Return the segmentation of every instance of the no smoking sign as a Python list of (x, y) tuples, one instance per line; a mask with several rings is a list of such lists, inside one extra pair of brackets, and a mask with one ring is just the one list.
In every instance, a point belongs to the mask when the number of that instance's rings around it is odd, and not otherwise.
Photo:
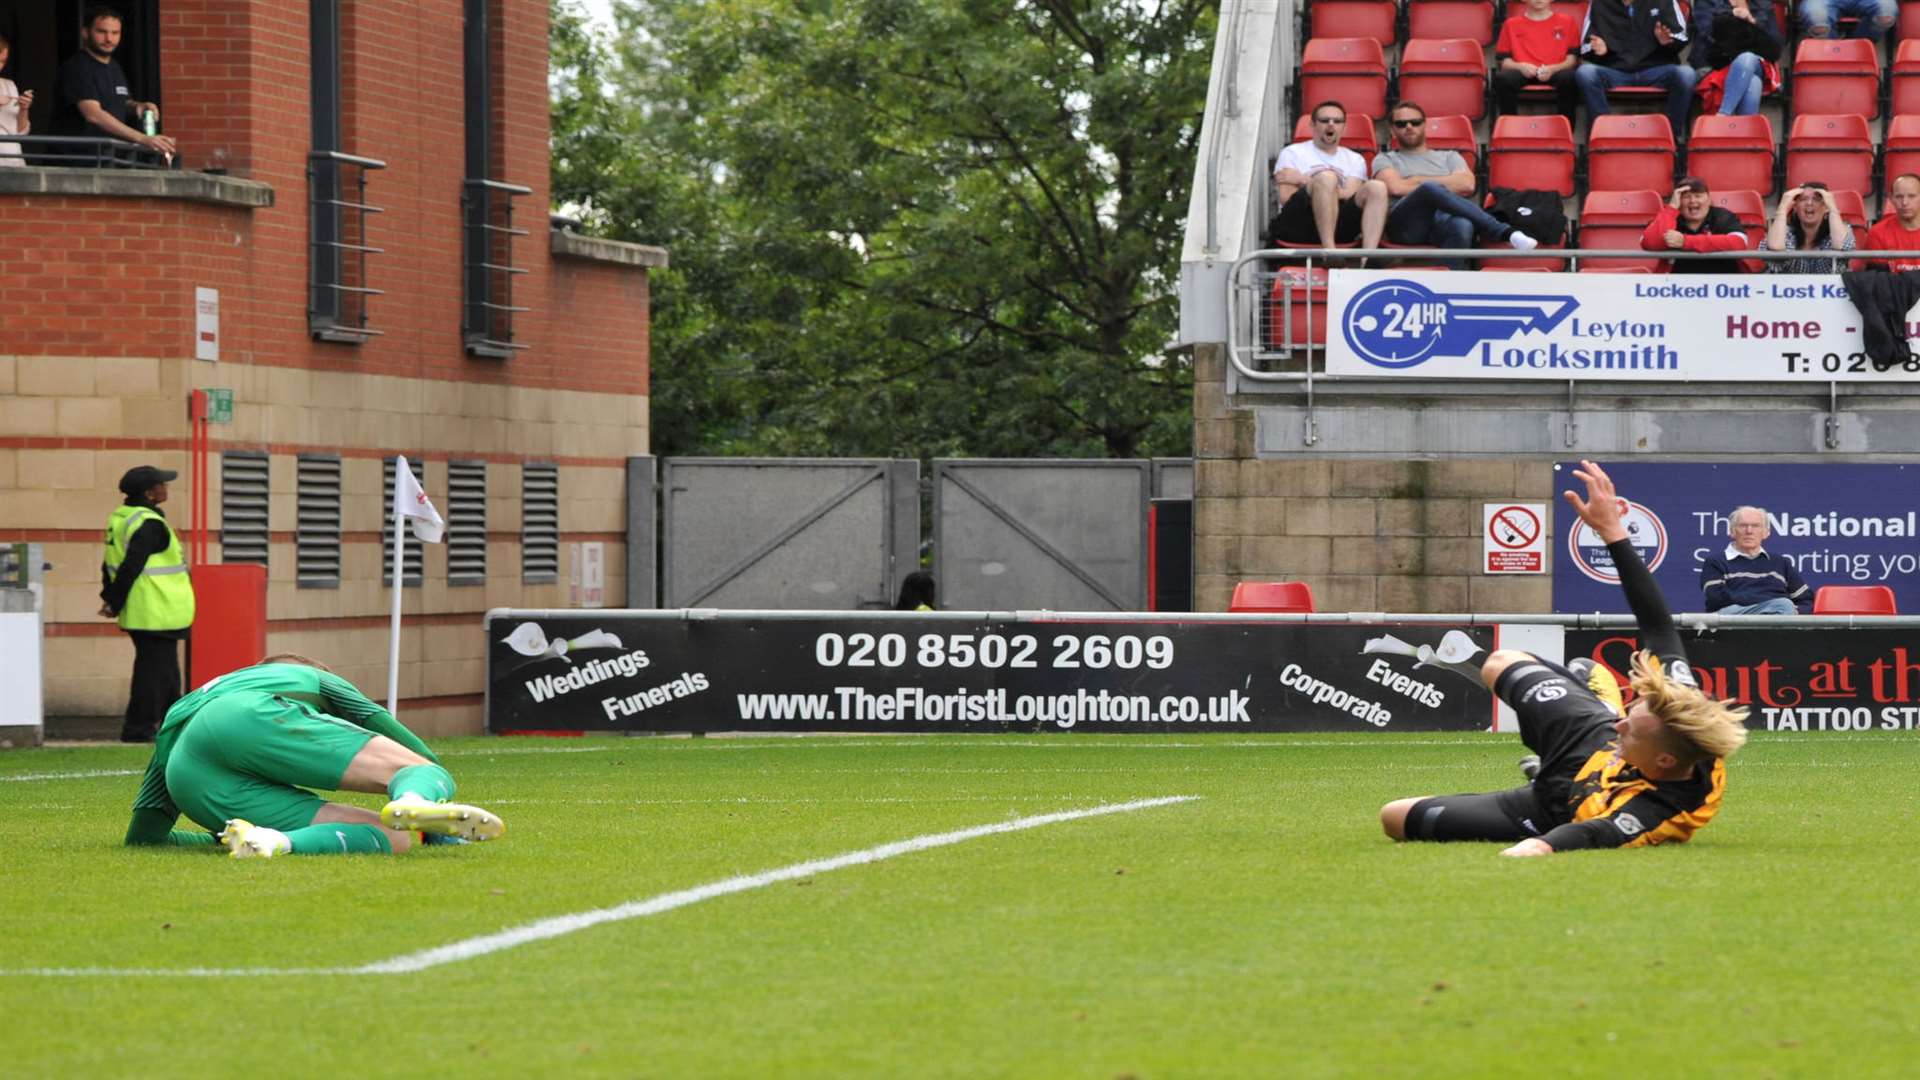
[(1537, 574), (1545, 572), (1546, 539), (1545, 535), (1546, 505), (1537, 503), (1485, 503), (1483, 507), (1483, 548), (1485, 555), (1484, 572), (1488, 574)]

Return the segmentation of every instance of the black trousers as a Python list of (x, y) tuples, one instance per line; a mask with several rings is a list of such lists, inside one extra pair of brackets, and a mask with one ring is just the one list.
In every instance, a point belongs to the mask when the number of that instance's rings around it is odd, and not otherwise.
[[(1498, 69), (1492, 77), (1492, 87), (1498, 115), (1512, 115), (1516, 113), (1521, 90), (1530, 85), (1538, 86), (1519, 72), (1509, 69)], [(1572, 123), (1580, 97), (1574, 78), (1574, 68), (1553, 74), (1549, 82), (1555, 94), (1556, 111)]]
[(179, 659), (180, 637), (175, 633), (128, 631), (135, 648), (135, 659), (121, 737), (122, 742), (148, 742), (153, 740), (168, 710), (181, 696), (182, 674)]

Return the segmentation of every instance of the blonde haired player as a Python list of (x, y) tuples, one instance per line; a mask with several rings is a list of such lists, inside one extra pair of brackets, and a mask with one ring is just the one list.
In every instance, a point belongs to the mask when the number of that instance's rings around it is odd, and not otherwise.
[(1698, 687), (1663, 597), (1628, 538), (1613, 483), (1601, 467), (1584, 459), (1573, 475), (1586, 486), (1585, 499), (1571, 489), (1562, 496), (1607, 545), (1639, 627), (1642, 650), (1633, 657), (1631, 684), (1637, 696), (1622, 716), (1569, 669), (1518, 650), (1497, 650), (1481, 668), (1482, 679), (1519, 717), (1523, 742), (1540, 757), (1540, 772), (1527, 784), (1504, 792), (1400, 799), (1385, 805), (1379, 814), (1384, 831), (1395, 840), (1477, 840), (1509, 843), (1502, 855), (1531, 856), (1576, 849), (1645, 846), (1685, 841), (1712, 819), (1721, 804), (1726, 778), (1725, 759), (1746, 741), (1745, 710), (1707, 696)]

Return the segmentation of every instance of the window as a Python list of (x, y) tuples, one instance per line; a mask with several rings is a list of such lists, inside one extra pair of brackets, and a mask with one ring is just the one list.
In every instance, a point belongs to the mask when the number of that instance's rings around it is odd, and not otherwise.
[[(393, 511), (397, 457), (388, 457), (383, 460), (383, 491), (381, 579), (383, 586), (392, 587), (392, 574), (395, 518)], [(409, 526), (409, 534), (403, 558), (403, 586), (416, 588), (422, 584), (424, 571), (424, 543), (413, 537)], [(408, 463), (423, 492), (429, 488), (428, 464), (417, 454), (408, 454)]]
[(558, 581), (558, 465), (529, 463), (523, 466), (522, 505), (522, 579), (527, 584), (553, 583)]
[(341, 573), (342, 469), (339, 454), (299, 454), (297, 458), (296, 517), (296, 583), (300, 588), (339, 588)]
[(226, 563), (251, 563), (265, 566), (269, 564), (270, 535), (269, 526), (269, 458), (267, 453), (258, 451), (224, 451), (221, 455), (221, 496), (220, 500), (222, 561)]
[(513, 314), (529, 310), (513, 304), (513, 279), (528, 271), (513, 264), (512, 238), (529, 234), (526, 229), (513, 227), (513, 198), (530, 194), (532, 189), (496, 180), (495, 99), (496, 49), (495, 0), (464, 0), (465, 178), (462, 190), (464, 290), (463, 336), (470, 355), (505, 359), (526, 346), (513, 340)]
[(447, 577), (449, 586), (484, 585), (486, 580), (487, 522), (486, 461), (451, 461), (448, 467), (447, 545)]
[(341, 114), (342, 95), (339, 0), (312, 0), (310, 7), (310, 103), (312, 148), (308, 161), (310, 243), (309, 248), (309, 330), (317, 340), (356, 344), (380, 333), (368, 326), (368, 300), (382, 291), (368, 287), (367, 256), (381, 252), (368, 244), (367, 221), (381, 209), (367, 204), (367, 173), (385, 167), (383, 162), (343, 153)]

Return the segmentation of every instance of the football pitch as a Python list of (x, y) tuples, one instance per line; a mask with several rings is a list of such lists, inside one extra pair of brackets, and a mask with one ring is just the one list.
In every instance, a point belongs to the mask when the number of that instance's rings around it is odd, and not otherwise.
[(1395, 845), (1379, 833), (1377, 807), (1394, 797), (1514, 786), (1520, 746), (1512, 736), (1383, 734), (1250, 737), (1007, 736), (436, 740), (466, 799), (499, 811), (510, 831), (497, 843), (379, 856), (238, 861), (201, 852), (120, 847), (146, 748), (76, 747), (0, 753), (0, 1044), (7, 1076), (994, 1076), (1031, 1077), (1655, 1075), (1760, 1077), (1909, 1075), (1920, 1055), (1917, 808), (1920, 743), (1903, 734), (1758, 734), (1734, 761), (1721, 815), (1687, 846), (1502, 860), (1492, 845)]

